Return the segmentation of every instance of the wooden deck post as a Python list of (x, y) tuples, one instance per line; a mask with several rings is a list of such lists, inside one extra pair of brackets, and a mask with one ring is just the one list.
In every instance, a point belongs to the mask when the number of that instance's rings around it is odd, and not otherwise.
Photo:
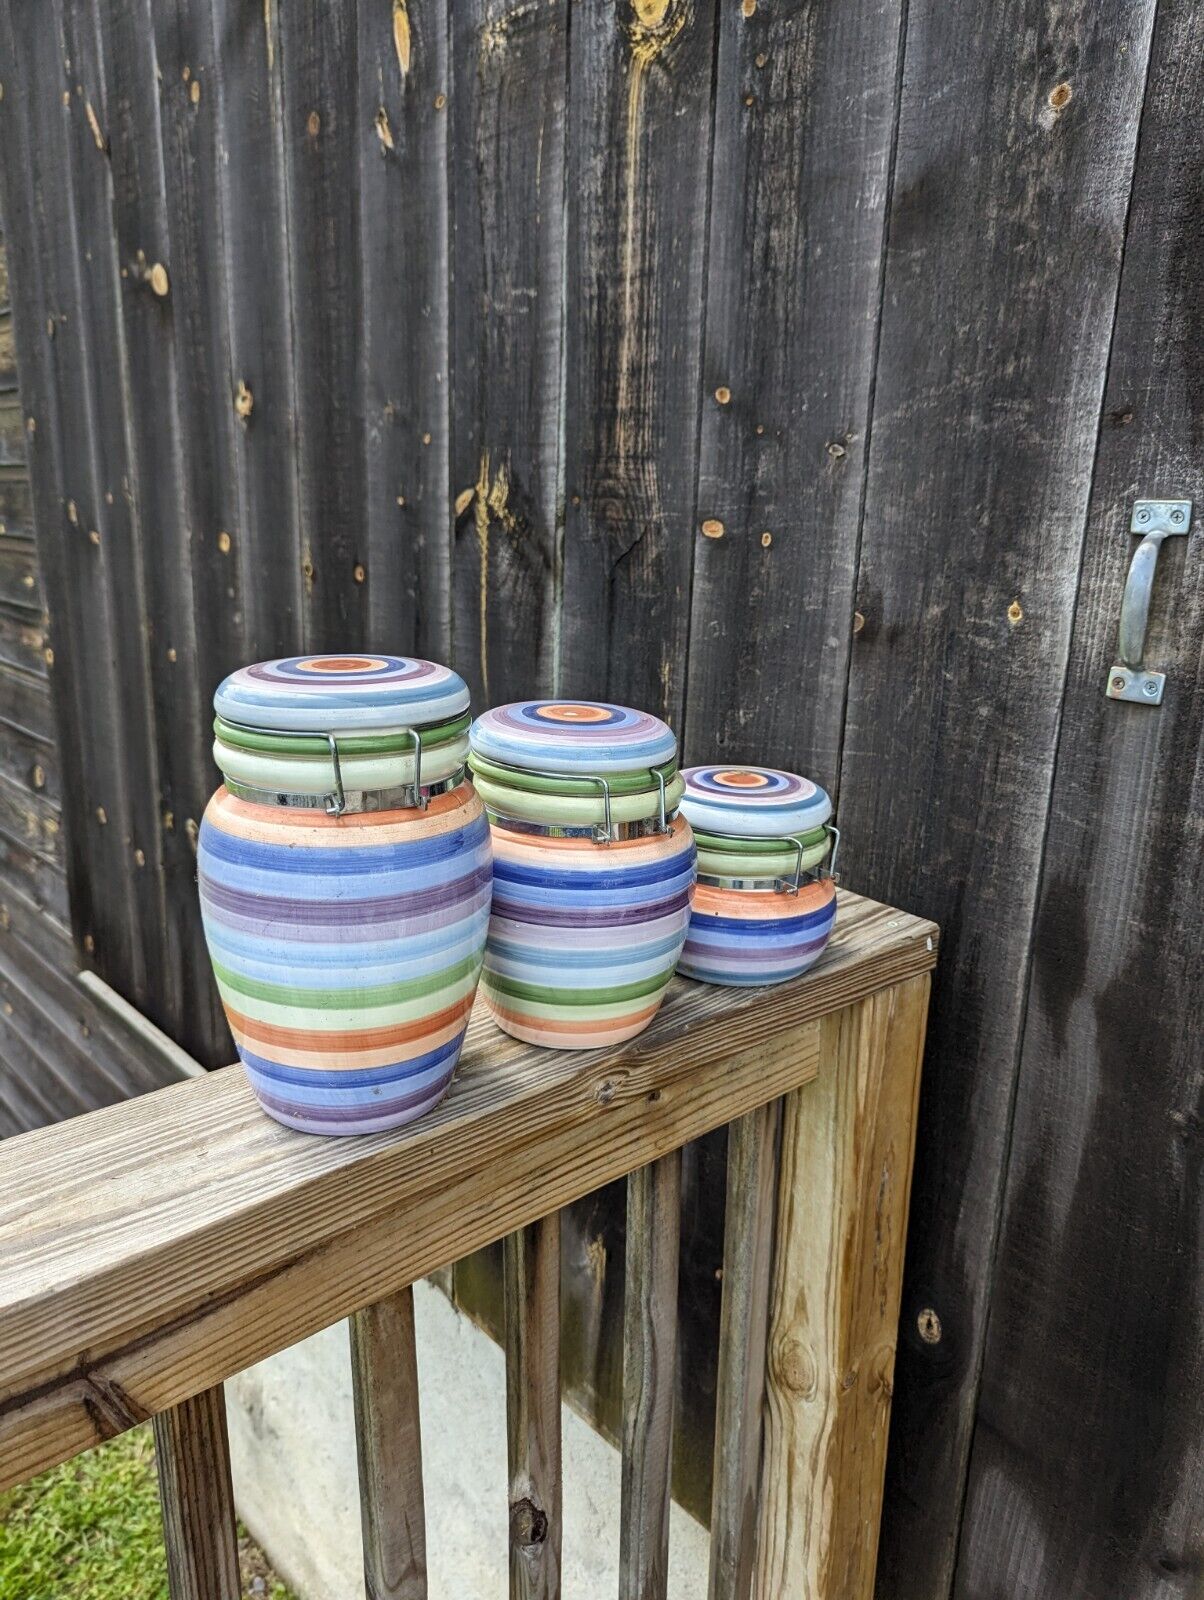
[(425, 1600), (427, 1593), (425, 1529), (418, 1384), (412, 1288), (406, 1287), (351, 1316), (350, 1331), (364, 1558), (365, 1592), (370, 1600)]
[(726, 1210), (716, 1409), (708, 1600), (748, 1600), (753, 1582), (769, 1306), (782, 1101), (778, 1098), (730, 1124), (727, 1163)]
[(223, 1387), (219, 1384), (153, 1417), (153, 1424), (171, 1600), (238, 1600), (241, 1594), (236, 1527)]
[(560, 1594), (561, 1518), (560, 1341), (559, 1308), (560, 1278), (560, 1215), (557, 1211), (507, 1236), (504, 1244), (509, 1512), (510, 1600), (557, 1600)]
[(874, 1584), (918, 1094), (930, 979), (924, 974), (899, 983), (823, 1019), (819, 1081), (787, 1096), (783, 1133), (766, 1382), (766, 1417), (754, 1593), (762, 1600), (871, 1600)]
[(681, 1175), (680, 1148), (629, 1175), (627, 1191), (619, 1600), (662, 1600), (667, 1592), (671, 1461), (676, 1364)]

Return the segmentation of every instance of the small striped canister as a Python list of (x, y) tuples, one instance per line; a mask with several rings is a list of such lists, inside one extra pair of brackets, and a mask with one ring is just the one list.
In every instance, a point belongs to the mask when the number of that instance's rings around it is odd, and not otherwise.
[(268, 1115), (306, 1133), (347, 1134), (384, 1130), (414, 1119), (442, 1099), (455, 1071), (479, 977), (488, 923), (492, 872), (488, 822), (466, 774), (468, 689), (456, 674), (433, 663), (390, 655), (292, 657), (245, 668), (225, 680), (215, 695), (215, 758), (225, 780), (206, 809), (198, 842), (198, 875), (203, 923), (219, 991), (251, 1087)]
[(470, 766), (490, 818), (494, 855), (494, 896), (481, 990), (499, 1027), (526, 1042), (558, 1048), (592, 1048), (628, 1040), (646, 1027), (658, 1010), (684, 944), (695, 872), (692, 830), (677, 810), (683, 786), (676, 764), (676, 739), (665, 723), (646, 713), (599, 702), (526, 701), (492, 709), (472, 724)]
[(685, 769), (682, 808), (695, 830), (698, 849), (698, 877), (688, 934), (678, 970), (685, 976), (720, 985), (748, 986), (772, 984), (799, 976), (820, 956), (830, 937), (836, 916), (833, 840), (839, 836), (831, 823), (832, 803), (822, 788), (795, 774), (763, 767), (702, 766)]

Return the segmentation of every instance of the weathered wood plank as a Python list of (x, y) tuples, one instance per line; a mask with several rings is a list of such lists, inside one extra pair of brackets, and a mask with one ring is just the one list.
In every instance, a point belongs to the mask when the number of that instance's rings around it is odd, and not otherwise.
[(16, 607), (40, 617), (43, 610), (40, 582), (40, 571), (36, 547), (30, 539), (8, 536), (0, 539), (0, 602), (10, 607)]
[(838, 776), (871, 386), (877, 331), (889, 170), (897, 102), (901, 7), (896, 0), (854, 0), (817, 7), (805, 0), (783, 4), (721, 7), (707, 283), (697, 521), (716, 536), (696, 538), (686, 738), (691, 760), (750, 760), (804, 770), (830, 786)]
[(453, 374), (454, 420), (451, 482), (455, 520), (453, 592), (456, 662), (481, 706), (554, 691), (558, 649), (563, 520), (562, 399), (562, 326), (565, 314), (565, 109), (569, 6), (562, 0), (515, 7), (506, 0), (475, 0), (453, 7), (454, 132), (455, 136)]
[(568, 215), (565, 450), (567, 490), (560, 692), (627, 703), (664, 715), (679, 726), (683, 694), (694, 529), (701, 338), (715, 20), (715, 0), (618, 1), (574, 9), (571, 33), (567, 185)]
[(349, 1321), (364, 1557), (366, 1600), (427, 1600), (426, 1547), (418, 1383), (412, 1290), (408, 1286), (354, 1314)]
[(17, 375), (14, 332), (11, 311), (5, 310), (0, 313), (0, 393), (16, 392), (17, 387)]
[(225, 273), (229, 343), (225, 400), (235, 420), (234, 471), (238, 495), (237, 533), (242, 535), (236, 555), (243, 563), (248, 651), (252, 660), (288, 655), (301, 649), (303, 583), (294, 402), (294, 360), (289, 255), (289, 221), (286, 207), (278, 0), (254, 7), (239, 0), (209, 0), (214, 35), (212, 80), (202, 83), (201, 96), (214, 120), (214, 150)]
[(734, 1123), (729, 1131), (723, 1287), (715, 1429), (709, 1600), (747, 1600), (753, 1585), (769, 1304), (782, 1107), (776, 1099)]
[(873, 1600), (918, 1094), (930, 981), (925, 973), (824, 1021), (820, 1078), (806, 1097), (794, 1093), (786, 1101), (769, 1335), (764, 1458), (760, 1477), (755, 1594), (766, 1600), (789, 1593), (813, 1600)]
[[(139, 925), (143, 962), (156, 977), (143, 1010), (201, 1059), (216, 1063), (228, 1055), (194, 897), (195, 855), (186, 819), (198, 819), (217, 778), (206, 748), (207, 700), (199, 682), (230, 661), (229, 624), (195, 612), (197, 587), (215, 581), (210, 568), (220, 562), (223, 601), (236, 615), (240, 588), (237, 571), (219, 552), (225, 473), (223, 457), (209, 448), (219, 421), (205, 402), (211, 364), (210, 346), (221, 326), (212, 296), (198, 304), (206, 269), (198, 264), (194, 182), (175, 135), (166, 136), (181, 97), (188, 116), (208, 118), (212, 108), (191, 105), (170, 29), (157, 28), (150, 0), (96, 0), (94, 27), (80, 30), (68, 50), (88, 84), (93, 114), (106, 145), (103, 159), (84, 106), (77, 113), (77, 137), (96, 177), (98, 214), (90, 221), (86, 246), (106, 264), (119, 319), (99, 349), (118, 380), (127, 457), (126, 494), (140, 558), (140, 586), (120, 601), (122, 616), (132, 608), (143, 624), (131, 630), (141, 650), (142, 692), (118, 703), (124, 738), (142, 760), (154, 763), (151, 792), (134, 796), (144, 815), (129, 844), (136, 871), (155, 870), (163, 897), (158, 921)], [(128, 993), (128, 975), (103, 968), (115, 988)]]
[(663, 1600), (667, 1592), (669, 1551), (670, 1478), (676, 1371), (677, 1298), (680, 1229), (681, 1151), (677, 1150), (628, 1176), (627, 1186), (622, 1453), (619, 1600)]
[(358, 102), (359, 262), (363, 325), (372, 335), (361, 339), (360, 373), (363, 413), (365, 574), (368, 646), (446, 660), (450, 651), (449, 377), (449, 127), (451, 115), (447, 0), (398, 0), (398, 4), (358, 7)]
[[(400, 1134), (348, 1141), (299, 1139), (260, 1114), (238, 1069), (225, 1069), (58, 1128), (0, 1145), (0, 1479), (16, 1482), (152, 1411), (159, 1410), (375, 1299), (807, 1081), (816, 1069), (813, 1019), (932, 965), (935, 928), (901, 913), (846, 897), (830, 949), (806, 978), (754, 995), (676, 980), (653, 1026), (633, 1044), (583, 1055), (525, 1048), (500, 1036), (483, 1014), (473, 1018), (458, 1079), (444, 1105)], [(81, 1347), (91, 1352), (86, 1372), (77, 1365)]]
[[(30, 470), (37, 513), (40, 558), (47, 595), (54, 610), (53, 669), (57, 727), (68, 801), (69, 880), (76, 923), (110, 971), (123, 973), (134, 999), (146, 997), (138, 934), (137, 888), (123, 842), (131, 837), (130, 786), (145, 771), (142, 761), (125, 764), (115, 709), (124, 658), (139, 630), (121, 630), (119, 661), (112, 622), (110, 576), (121, 575), (127, 593), (136, 593), (137, 552), (131, 547), (128, 508), (121, 486), (124, 445), (112, 439), (111, 414), (96, 442), (90, 445), (96, 386), (93, 351), (113, 324), (112, 302), (106, 299), (98, 323), (85, 314), (79, 232), (95, 209), (75, 202), (74, 140), (75, 86), (63, 71), (62, 35), (53, 7), (17, 7), (0, 14), (0, 78), (7, 86), (0, 110), (7, 159), (0, 165), (20, 344), (24, 409), (36, 425), (30, 437)], [(16, 704), (8, 694), (8, 718), (36, 732), (44, 726), (37, 703)], [(142, 677), (133, 671), (129, 679), (131, 699)], [(92, 140), (91, 160), (105, 159)]]
[(1047, 0), (955, 7), (916, 0), (910, 3), (856, 605), (865, 621), (853, 645), (840, 783), (842, 822), (855, 886), (930, 914), (950, 927), (935, 998), (923, 1111), (879, 1584), (888, 1600), (928, 1600), (949, 1590), (969, 1450), (1014, 1087), (1023, 992), (1088, 493), (1154, 3), (1096, 6)]
[[(1198, 735), (1204, 716), (1201, 438), (1199, 252), (1201, 205), (1199, 148), (1185, 151), (1183, 131), (1204, 97), (1204, 15), (1197, 6), (1159, 7), (1141, 129), (1118, 308), (1102, 414), (1036, 929), (1007, 1188), (954, 1594), (1152, 1600), (1191, 1593), (1204, 1566), (1201, 1441), (1204, 1436), (1204, 1355), (1198, 1330), (1202, 1267), (1197, 1207), (1204, 992), (1200, 979), (1200, 907), (1204, 899), (1204, 778)], [(1128, 528), (1136, 496), (1194, 497), (1195, 536), (1166, 540), (1158, 564), (1145, 660), (1168, 674), (1163, 706), (1155, 710), (1104, 699), (1125, 578), (1137, 541)]]
[(509, 1593), (512, 1600), (558, 1600), (561, 1590), (562, 1498), (560, 1400), (560, 1220), (558, 1210), (507, 1236), (504, 1242), (506, 1390), (509, 1521)]
[(0, 405), (0, 466), (24, 466), (26, 461), (26, 420), (18, 397)]
[[(367, 557), (364, 524), (364, 455), (358, 430), (362, 291), (359, 160), (360, 138), (376, 134), (363, 126), (357, 91), (356, 6), (315, 7), (280, 5), (278, 13), (285, 191), (291, 295), (294, 393), (292, 399), (298, 468), (305, 645), (313, 651), (362, 648), (367, 614), (364, 585), (354, 576)], [(392, 13), (382, 5), (379, 27)]]
[(235, 1514), (223, 1389), (218, 1385), (155, 1417), (154, 1431), (171, 1600), (239, 1600), (242, 1592), (239, 1573)]

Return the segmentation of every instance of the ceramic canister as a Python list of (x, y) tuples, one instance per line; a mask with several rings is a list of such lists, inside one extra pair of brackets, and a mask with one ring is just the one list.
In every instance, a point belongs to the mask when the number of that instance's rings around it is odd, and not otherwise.
[(214, 757), (226, 780), (206, 809), (197, 847), (203, 923), (221, 998), (252, 1088), (271, 1117), (303, 1131), (341, 1134), (375, 1131), (406, 1123), (434, 1105), (446, 1091), (456, 1066), (479, 976), (489, 916), (492, 853), (484, 810), (466, 776), (468, 690), (448, 668), (407, 657), (351, 655), (295, 657), (248, 666), (228, 677), (217, 690)]
[(692, 823), (698, 844), (698, 877), (687, 940), (679, 966), (682, 975), (721, 985), (767, 985), (800, 975), (815, 961), (828, 941), (836, 915), (835, 878), (825, 866), (836, 830), (830, 825), (831, 801), (824, 791), (803, 777), (774, 768), (710, 766), (686, 768), (682, 812)]
[(492, 825), (495, 871), (493, 909), (481, 988), (493, 1015), (503, 1030), (525, 1041), (553, 1047), (588, 1048), (619, 1042), (637, 1034), (652, 1020), (674, 971), (684, 942), (696, 865), (690, 825), (676, 812), (684, 784), (676, 769), (676, 739), (665, 723), (647, 713), (598, 702), (526, 701), (491, 709), (471, 729), (470, 767)]

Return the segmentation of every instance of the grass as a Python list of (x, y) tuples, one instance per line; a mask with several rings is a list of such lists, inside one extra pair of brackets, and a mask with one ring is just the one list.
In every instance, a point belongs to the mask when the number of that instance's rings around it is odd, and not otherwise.
[[(169, 1600), (151, 1429), (143, 1425), (0, 1497), (0, 1600)], [(241, 1529), (240, 1558), (245, 1593), (259, 1600), (296, 1600)]]

